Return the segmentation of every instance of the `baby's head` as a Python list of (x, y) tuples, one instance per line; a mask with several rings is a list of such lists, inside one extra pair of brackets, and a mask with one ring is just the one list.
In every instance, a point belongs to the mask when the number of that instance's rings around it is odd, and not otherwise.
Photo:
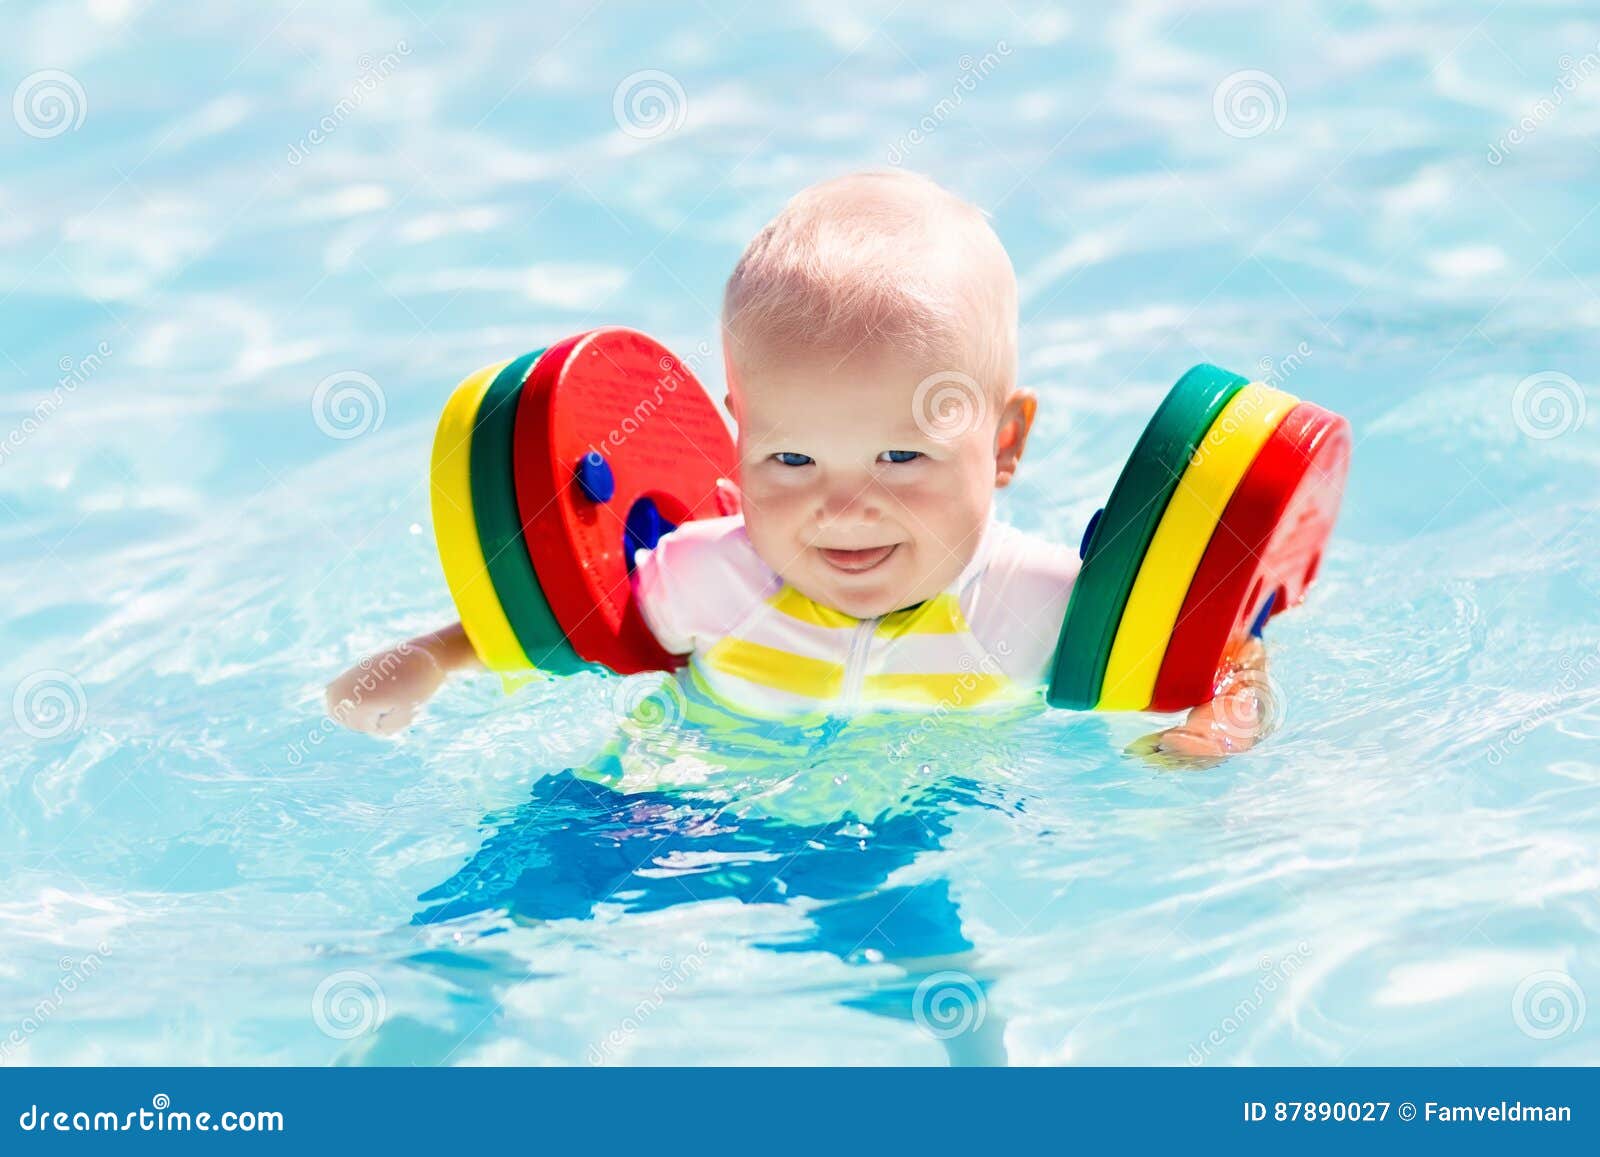
[(876, 616), (920, 602), (947, 588), (971, 560), (991, 511), (993, 491), (1012, 480), (1036, 407), (1033, 395), (1016, 389), (1017, 289), (1010, 260), (981, 212), (926, 178), (901, 172), (872, 172), (828, 180), (797, 195), (749, 245), (727, 285), (722, 322), (731, 411), (737, 424), (744, 519), (752, 544), (769, 566), (803, 594), (858, 618)]

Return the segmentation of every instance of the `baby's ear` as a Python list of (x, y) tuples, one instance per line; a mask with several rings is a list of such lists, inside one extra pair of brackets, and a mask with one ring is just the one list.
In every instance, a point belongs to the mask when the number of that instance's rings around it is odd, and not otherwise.
[(995, 441), (996, 466), (995, 487), (1002, 488), (1010, 483), (1018, 467), (1037, 408), (1037, 399), (1031, 390), (1016, 390), (1008, 397), (1002, 410)]

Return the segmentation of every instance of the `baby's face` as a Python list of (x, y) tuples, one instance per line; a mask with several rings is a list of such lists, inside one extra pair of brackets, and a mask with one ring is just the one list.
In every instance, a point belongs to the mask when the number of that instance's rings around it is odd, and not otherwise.
[(1009, 481), (1033, 414), (1032, 396), (1017, 392), (1003, 404), (968, 378), (904, 360), (891, 349), (856, 352), (841, 364), (829, 356), (770, 357), (738, 374), (730, 363), (730, 407), (737, 422), (744, 519), (753, 547), (769, 566), (805, 596), (859, 618), (875, 617), (922, 601), (949, 587), (972, 558), (991, 510), (993, 491)]

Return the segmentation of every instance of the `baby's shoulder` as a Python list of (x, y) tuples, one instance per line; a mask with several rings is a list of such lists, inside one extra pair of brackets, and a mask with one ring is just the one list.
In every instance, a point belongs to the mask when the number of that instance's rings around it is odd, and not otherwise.
[(750, 540), (741, 514), (686, 522), (660, 538), (654, 547), (636, 551), (633, 578), (636, 593), (647, 622), (668, 650), (686, 654), (696, 643), (721, 636), (782, 584), (780, 579), (761, 559)]
[(977, 564), (961, 592), (961, 606), (970, 628), (985, 650), (997, 657), (1008, 676), (1029, 686), (1044, 682), (1080, 563), (1076, 550), (997, 521), (989, 526)]
[(1018, 583), (1069, 589), (1081, 566), (1077, 550), (1064, 544), (1047, 540), (1008, 524), (995, 521), (988, 527), (981, 565), (981, 574), (991, 588)]
[(687, 521), (661, 537), (653, 549), (636, 553), (636, 565), (641, 565), (645, 555), (653, 554), (661, 566), (671, 569), (681, 579), (727, 580), (731, 577), (749, 578), (764, 585), (772, 572), (760, 558), (750, 540), (742, 514)]

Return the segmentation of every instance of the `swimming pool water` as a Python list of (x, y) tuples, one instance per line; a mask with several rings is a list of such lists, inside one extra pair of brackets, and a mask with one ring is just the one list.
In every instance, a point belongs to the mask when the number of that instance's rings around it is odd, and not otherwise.
[[(1595, 1063), (1600, 971), (1600, 636), (1594, 395), (1600, 30), (1581, 6), (1305, 4), (1293, 8), (805, 5), (786, 17), (760, 7), (493, 6), (157, 6), (24, 5), (0, 50), (13, 116), (0, 122), (0, 692), (0, 1063)], [(998, 721), (865, 719), (811, 730), (680, 726), (686, 703), (651, 677), (534, 683), (507, 696), (491, 678), (455, 682), (398, 741), (346, 734), (322, 719), (320, 687), (354, 658), (451, 616), (429, 529), (425, 471), (434, 416), (469, 370), (598, 323), (641, 327), (681, 354), (721, 398), (714, 307), (738, 249), (787, 196), (812, 179), (887, 162), (927, 171), (989, 209), (1020, 274), (1023, 377), (1042, 399), (1034, 440), (1001, 516), (1074, 543), (1162, 392), (1198, 360), (1251, 372), (1348, 415), (1358, 441), (1344, 516), (1307, 607), (1272, 623), (1274, 737), (1216, 768), (1160, 769), (1122, 752), (1157, 719), (1044, 712)]]

